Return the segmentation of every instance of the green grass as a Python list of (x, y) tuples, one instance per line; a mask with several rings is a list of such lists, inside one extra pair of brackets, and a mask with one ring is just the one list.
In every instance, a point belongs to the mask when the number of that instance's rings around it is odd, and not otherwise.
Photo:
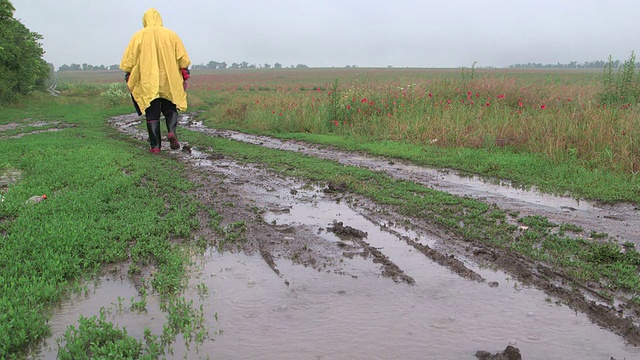
[[(192, 230), (197, 226), (196, 213), (199, 204), (186, 193), (193, 185), (183, 178), (181, 165), (162, 156), (150, 157), (145, 148), (132, 147), (132, 141), (105, 124), (107, 117), (128, 111), (123, 107), (107, 108), (103, 105), (77, 102), (68, 104), (50, 97), (35, 97), (5, 111), (0, 124), (38, 120), (57, 121), (78, 125), (56, 132), (26, 135), (20, 138), (0, 141), (0, 171), (16, 170), (21, 172), (21, 179), (3, 190), (4, 201), (0, 205), (0, 358), (20, 357), (28, 348), (49, 333), (46, 321), (53, 306), (66, 296), (72, 284), (98, 273), (103, 265), (130, 261), (137, 268), (152, 264), (157, 270), (151, 281), (154, 290), (163, 296), (176, 295), (184, 286), (184, 266), (189, 260), (179, 244), (172, 242), (171, 238), (190, 239)], [(26, 200), (32, 196), (46, 194), (47, 199), (36, 204), (27, 204)]]

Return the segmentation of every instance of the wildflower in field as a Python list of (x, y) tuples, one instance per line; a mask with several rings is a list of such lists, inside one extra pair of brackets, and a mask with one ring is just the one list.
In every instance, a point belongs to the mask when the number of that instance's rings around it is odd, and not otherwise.
[(362, 98), (361, 103), (365, 103), (369, 101), (365, 98)]
[(283, 115), (281, 111), (279, 114), (279, 116), (282, 116)]
[(257, 100), (256, 99), (256, 103), (259, 103), (261, 101)]
[(273, 111), (272, 110), (272, 114), (275, 114), (277, 112)]
[(501, 99), (505, 98), (505, 94), (499, 94), (497, 98), (500, 99)]
[(569, 97), (568, 96), (567, 101), (571, 102), (573, 100), (571, 99), (573, 98)]
[(428, 93), (428, 97), (431, 98), (432, 98), (433, 94), (432, 96), (432, 93)]
[(346, 108), (348, 109), (351, 109), (351, 106), (349, 105), (348, 104)]
[(478, 94), (477, 92), (475, 95), (476, 98), (479, 98), (480, 96), (479, 92)]
[(544, 110), (545, 108), (546, 110), (546, 104), (545, 106), (544, 104), (540, 106), (540, 109)]
[(447, 104), (451, 104), (451, 100), (449, 99), (445, 102), (447, 102)]
[(339, 126), (339, 122), (337, 120), (333, 120), (333, 122), (335, 126)]
[(487, 101), (485, 105), (488, 107), (490, 106), (490, 103), (488, 102)]

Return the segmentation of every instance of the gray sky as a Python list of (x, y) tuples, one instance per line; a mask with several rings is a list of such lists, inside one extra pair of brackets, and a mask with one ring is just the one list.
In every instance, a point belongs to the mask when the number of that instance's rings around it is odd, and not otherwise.
[(15, 16), (30, 29), (44, 36), (45, 59), (57, 66), (73, 63), (99, 65), (119, 64), (123, 52), (133, 33), (141, 28), (141, 16), (150, 7), (156, 8), (163, 17), (164, 26), (174, 30), (181, 37), (194, 64), (206, 63), (212, 60), (230, 63), (246, 61), (251, 64), (280, 63), (285, 66), (303, 64), (313, 67), (324, 67), (354, 65), (361, 67), (469, 67), (477, 60), (477, 66), (506, 66), (517, 63), (560, 63), (606, 60), (610, 54), (615, 59), (626, 60), (640, 43), (640, 1), (634, 0), (437, 0), (269, 0), (113, 0), (105, 1), (69, 0), (10, 0), (16, 9)]

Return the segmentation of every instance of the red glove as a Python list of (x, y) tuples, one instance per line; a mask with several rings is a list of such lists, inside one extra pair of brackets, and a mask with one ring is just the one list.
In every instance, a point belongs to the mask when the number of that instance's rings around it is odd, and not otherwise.
[(183, 80), (187, 81), (190, 77), (190, 70), (186, 68), (182, 68), (180, 69), (183, 79)]
[(187, 89), (187, 81), (190, 77), (190, 73), (189, 69), (185, 68), (181, 68), (180, 70), (183, 78), (183, 87), (186, 92)]

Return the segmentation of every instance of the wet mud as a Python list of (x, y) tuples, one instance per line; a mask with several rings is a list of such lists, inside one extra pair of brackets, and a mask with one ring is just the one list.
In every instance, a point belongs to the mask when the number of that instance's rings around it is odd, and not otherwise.
[[(605, 304), (587, 290), (575, 288), (552, 270), (509, 253), (477, 244), (464, 243), (421, 219), (408, 218), (347, 192), (341, 184), (313, 185), (271, 173), (260, 164), (241, 164), (217, 154), (215, 149), (199, 149), (184, 142), (182, 150), (170, 151), (165, 140), (162, 153), (188, 165), (188, 179), (199, 185), (194, 194), (208, 208), (219, 214), (220, 223), (214, 227), (206, 210), (199, 214), (201, 226), (196, 236), (206, 239), (211, 249), (199, 259), (200, 266), (190, 280), (187, 294), (201, 303), (208, 314), (218, 314), (219, 322), (209, 318), (210, 327), (223, 330), (223, 334), (201, 346), (195, 358), (214, 354), (222, 358), (440, 358), (471, 359), (478, 358), (497, 359), (512, 348), (522, 352), (522, 358), (572, 358), (599, 359), (640, 357), (640, 336), (634, 318), (620, 315), (619, 309)], [(584, 228), (614, 234), (626, 242), (639, 227), (636, 220), (618, 232), (604, 215), (631, 217), (636, 213), (629, 205), (604, 206), (540, 194), (518, 195), (520, 190), (484, 183), (478, 179), (456, 178), (449, 173), (296, 142), (284, 142), (270, 138), (205, 128), (185, 115), (179, 125), (214, 136), (221, 136), (334, 160), (350, 165), (368, 167), (459, 195), (485, 199), (507, 209), (546, 216), (552, 221), (576, 223), (575, 218), (589, 225)], [(140, 121), (134, 114), (112, 118), (111, 125), (140, 141), (139, 146), (146, 149), (146, 134), (138, 128)], [(55, 321), (73, 323), (78, 311), (60, 312)], [(124, 315), (113, 320), (137, 328)], [(203, 286), (211, 290), (204, 298), (199, 290)]]
[(76, 124), (68, 124), (60, 122), (52, 122), (38, 121), (40, 122), (26, 123), (12, 123), (0, 125), (0, 133), (6, 131), (13, 130), (30, 127), (35, 127), (35, 128), (55, 125), (55, 126), (40, 130), (32, 130), (24, 132), (9, 136), (4, 136), (0, 134), (0, 140), (20, 138), (24, 136), (37, 134), (47, 132), (57, 132), (69, 127), (76, 127)]

